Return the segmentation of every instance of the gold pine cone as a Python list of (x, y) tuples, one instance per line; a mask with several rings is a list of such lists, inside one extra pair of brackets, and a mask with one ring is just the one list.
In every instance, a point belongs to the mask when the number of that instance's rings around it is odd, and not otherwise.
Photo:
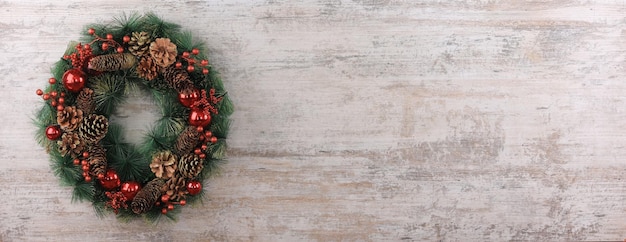
[(151, 57), (153, 58), (156, 64), (162, 67), (166, 67), (172, 64), (176, 61), (177, 51), (177, 46), (168, 38), (157, 38), (151, 43), (149, 48)]
[(152, 161), (150, 165), (151, 171), (159, 178), (165, 178), (163, 179), (171, 178), (176, 170), (177, 164), (177, 157), (169, 151), (163, 151), (157, 153), (153, 156)]
[(84, 142), (80, 139), (78, 135), (70, 132), (67, 132), (62, 135), (60, 140), (57, 141), (59, 151), (62, 156), (67, 156), (65, 155), (69, 154), (74, 158), (79, 157), (82, 152), (85, 146)]

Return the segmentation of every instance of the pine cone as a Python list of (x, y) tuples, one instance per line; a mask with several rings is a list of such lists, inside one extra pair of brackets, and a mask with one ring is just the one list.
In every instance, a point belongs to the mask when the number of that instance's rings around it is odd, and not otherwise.
[(177, 173), (175, 173), (174, 176), (165, 182), (165, 183), (162, 187), (161, 191), (165, 194), (169, 195), (169, 200), (172, 201), (180, 201), (180, 200), (185, 198), (186, 194), (188, 194), (188, 191), (186, 189), (186, 180)]
[(172, 64), (176, 61), (177, 51), (177, 46), (171, 42), (169, 38), (157, 38), (151, 43), (149, 48), (151, 57), (154, 59), (156, 64), (162, 67), (166, 67)]
[(193, 84), (190, 79), (189, 74), (184, 70), (177, 68), (173, 66), (169, 66), (164, 70), (163, 75), (165, 81), (169, 84), (171, 88), (175, 89), (177, 92), (181, 92), (193, 86)]
[(85, 145), (83, 141), (81, 140), (77, 134), (69, 132), (67, 132), (62, 135), (61, 139), (57, 142), (59, 149), (59, 151), (62, 156), (67, 156), (65, 155), (70, 154), (72, 158), (74, 158), (79, 157), (83, 150)]
[(82, 110), (84, 116), (88, 115), (94, 112), (95, 110), (96, 105), (93, 99), (93, 95), (94, 91), (92, 89), (84, 87), (78, 95), (76, 99), (76, 107), (80, 110)]
[(131, 206), (132, 211), (136, 214), (140, 214), (149, 211), (154, 205), (162, 195), (161, 189), (164, 185), (164, 181), (160, 178), (156, 178), (146, 184), (136, 195), (133, 199)]
[(150, 81), (155, 79), (158, 75), (160, 67), (156, 64), (152, 58), (143, 56), (141, 59), (136, 70), (138, 75), (139, 76)]
[(83, 119), (83, 111), (76, 108), (77, 107), (71, 106), (67, 106), (61, 111), (57, 111), (57, 122), (64, 131), (73, 131), (79, 126)]
[(130, 41), (128, 43), (129, 52), (138, 57), (142, 56), (146, 54), (149, 48), (152, 41), (151, 40), (150, 35), (146, 32), (141, 31), (143, 32), (133, 32), (131, 35)]
[(81, 138), (83, 138), (86, 143), (92, 144), (96, 143), (106, 136), (108, 129), (108, 119), (102, 115), (91, 114), (84, 118), (82, 124), (78, 127), (78, 132)]
[(152, 159), (150, 166), (152, 172), (155, 173), (156, 177), (166, 179), (172, 177), (176, 169), (177, 164), (177, 160), (176, 156), (169, 151), (163, 151), (155, 154)]
[(174, 145), (174, 151), (180, 156), (182, 156), (191, 153), (194, 149), (196, 145), (200, 142), (200, 134), (195, 127), (188, 126), (178, 137)]
[(131, 68), (137, 63), (137, 59), (132, 54), (128, 53), (114, 53), (112, 54), (108, 54), (96, 56), (91, 59), (88, 64), (88, 68), (93, 70), (102, 72), (109, 71), (125, 70)]
[(88, 162), (90, 165), (90, 175), (98, 177), (101, 173), (103, 175), (106, 173), (107, 167), (106, 150), (100, 145), (93, 145), (86, 151), (89, 153), (89, 157), (87, 158)]
[(203, 164), (204, 160), (199, 157), (198, 155), (192, 154), (189, 154), (182, 156), (178, 163), (178, 170), (180, 174), (182, 177), (191, 179), (197, 177), (195, 176), (199, 175), (203, 168)]

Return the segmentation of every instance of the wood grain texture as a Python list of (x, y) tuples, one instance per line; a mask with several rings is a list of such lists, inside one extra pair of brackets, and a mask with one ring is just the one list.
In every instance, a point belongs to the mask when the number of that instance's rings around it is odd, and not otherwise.
[[(623, 240), (626, 236), (626, 148), (626, 2), (622, 0), (592, 1), (564, 0), (498, 0), (404, 1), (400, 0), (218, 1), (12, 1), (0, 1), (0, 88), (4, 90), (0, 104), (0, 212), (0, 241), (105, 241), (120, 240), (145, 241), (484, 241), (526, 240), (532, 241)], [(181, 24), (209, 46), (211, 62), (221, 73), (236, 107), (229, 141), (229, 161), (221, 175), (204, 184), (209, 194), (203, 206), (183, 209), (179, 223), (151, 226), (139, 221), (121, 225), (112, 216), (97, 220), (90, 204), (70, 202), (70, 189), (60, 186), (48, 167), (48, 155), (35, 144), (30, 118), (41, 103), (33, 91), (45, 85), (51, 65), (62, 55), (69, 40), (76, 40), (84, 24), (107, 20), (123, 11), (154, 11), (167, 20)], [(141, 133), (143, 122), (129, 122), (130, 132)], [(136, 101), (123, 110), (142, 109), (149, 101)], [(137, 117), (149, 117), (148, 110)]]

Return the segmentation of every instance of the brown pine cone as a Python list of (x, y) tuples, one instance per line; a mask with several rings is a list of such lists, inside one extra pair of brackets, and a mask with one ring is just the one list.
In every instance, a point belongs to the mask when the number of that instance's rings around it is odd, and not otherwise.
[(194, 178), (198, 175), (199, 175), (203, 168), (203, 164), (204, 160), (199, 157), (198, 155), (192, 154), (189, 154), (182, 156), (178, 163), (178, 170), (181, 176), (182, 177), (190, 179)]
[(138, 76), (150, 81), (155, 79), (158, 76), (160, 67), (156, 64), (152, 58), (144, 56), (141, 59), (136, 70), (138, 75)]
[(156, 178), (146, 184), (136, 195), (133, 199), (131, 206), (132, 211), (136, 214), (140, 214), (149, 211), (160, 198), (162, 194), (161, 188), (164, 186), (164, 182), (161, 178)]
[(193, 87), (193, 83), (192, 83), (188, 73), (184, 70), (177, 68), (173, 66), (168, 66), (163, 72), (163, 76), (165, 80), (170, 86), (170, 87), (174, 89), (178, 92), (181, 92), (189, 88)]
[(99, 145), (94, 145), (90, 147), (87, 151), (89, 154), (89, 158), (88, 156), (87, 160), (91, 168), (90, 169), (90, 175), (98, 177), (101, 173), (103, 175), (106, 173), (107, 167), (106, 151), (102, 146), (98, 144)]
[(79, 126), (83, 119), (83, 111), (76, 108), (77, 107), (71, 106), (67, 106), (61, 111), (57, 111), (57, 122), (63, 130), (67, 132), (69, 131), (73, 131), (74, 130)]
[(92, 144), (96, 143), (106, 136), (108, 129), (108, 119), (102, 115), (91, 114), (84, 118), (82, 124), (78, 127), (78, 132), (81, 138), (83, 138), (86, 143)]
[(102, 72), (109, 71), (126, 70), (131, 68), (138, 62), (135, 56), (129, 53), (114, 53), (112, 54), (108, 54), (96, 56), (91, 59), (88, 64), (88, 68), (93, 70)]
[(62, 135), (60, 140), (57, 141), (59, 151), (62, 156), (67, 156), (65, 155), (70, 154), (72, 158), (74, 158), (79, 157), (84, 149), (85, 145), (83, 141), (81, 140), (77, 134), (69, 132), (67, 132)]
[(189, 126), (179, 135), (174, 145), (174, 151), (180, 156), (182, 156), (191, 153), (200, 141), (200, 134), (195, 127)]
[(156, 153), (153, 157), (150, 166), (151, 170), (158, 178), (162, 178), (166, 179), (172, 177), (172, 176), (176, 170), (177, 164), (177, 157), (169, 151), (164, 151)]
[(88, 115), (94, 112), (95, 110), (96, 105), (93, 99), (93, 95), (94, 91), (92, 89), (84, 87), (78, 95), (76, 99), (76, 107), (80, 110), (82, 110), (84, 116)]
[(169, 200), (172, 201), (180, 201), (180, 200), (185, 198), (186, 194), (188, 194), (188, 191), (186, 189), (186, 180), (177, 173), (175, 173), (174, 176), (165, 182), (165, 183), (162, 187), (161, 191), (165, 194), (169, 195)]
[(133, 32), (131, 35), (130, 41), (129, 41), (128, 45), (129, 52), (138, 57), (145, 55), (149, 49), (149, 47), (152, 41), (150, 35), (146, 32), (141, 31), (143, 32)]
[(166, 67), (172, 64), (176, 61), (177, 53), (177, 46), (171, 42), (169, 38), (157, 38), (151, 43), (149, 48), (151, 57), (154, 59), (156, 64), (162, 67)]

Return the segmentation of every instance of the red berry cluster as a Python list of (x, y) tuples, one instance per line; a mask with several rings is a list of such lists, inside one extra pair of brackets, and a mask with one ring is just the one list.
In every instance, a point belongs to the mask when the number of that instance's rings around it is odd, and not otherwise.
[(178, 202), (170, 201), (170, 196), (166, 194), (165, 194), (161, 196), (161, 201), (156, 203), (155, 205), (158, 206), (163, 206), (162, 211), (161, 209), (162, 214), (167, 214), (167, 212), (173, 210), (175, 205), (185, 206), (186, 204), (186, 200), (181, 200)]
[(194, 154), (198, 155), (201, 159), (205, 159), (207, 155), (203, 152), (207, 150), (209, 145), (217, 143), (218, 140), (216, 136), (213, 136), (212, 132), (208, 130), (205, 131), (203, 127), (199, 126), (198, 125), (197, 130), (200, 134), (199, 139), (201, 141), (199, 145), (194, 149)]
[(120, 208), (128, 209), (127, 199), (125, 195), (120, 191), (114, 192), (108, 192), (108, 191), (104, 193), (109, 199), (105, 204), (105, 206), (111, 207), (114, 211), (117, 214)]
[[(191, 57), (191, 55), (197, 56), (200, 52), (198, 48), (194, 48), (190, 51), (192, 52), (185, 51), (181, 54), (180, 58), (187, 63), (187, 68), (185, 69), (189, 72), (191, 72), (195, 71), (195, 69), (194, 65), (197, 64), (197, 59)], [(208, 60), (204, 59), (205, 60), (200, 60), (200, 66), (202, 66), (202, 73), (205, 75), (209, 73), (209, 70), (205, 67), (209, 64)], [(176, 62), (175, 65), (176, 68), (182, 68), (183, 64), (180, 62)]]
[[(89, 157), (89, 153), (85, 151), (82, 155), (83, 159), (82, 160), (78, 158), (73, 160), (73, 164), (78, 166), (79, 165), (80, 165), (83, 172), (82, 175), (85, 181), (87, 182), (91, 182), (92, 180), (91, 176), (89, 174), (90, 168), (91, 170), (90, 165), (86, 159)], [(99, 174), (98, 177), (98, 179), (102, 179), (103, 178), (103, 174)]]
[[(46, 101), (50, 101), (50, 105), (54, 107), (59, 111), (61, 111), (64, 109), (65, 99), (65, 95), (67, 95), (63, 92), (52, 91), (45, 93), (40, 89), (37, 89), (36, 92), (37, 95), (42, 96), (42, 99)], [(57, 80), (54, 78), (50, 78), (48, 81), (50, 85), (53, 85), (57, 83)]]
[(195, 108), (207, 110), (212, 113), (214, 114), (218, 114), (218, 111), (216, 107), (215, 109), (215, 105), (222, 100), (222, 97), (217, 97), (215, 96), (216, 92), (214, 88), (211, 88), (209, 92), (209, 97), (207, 97), (207, 95), (206, 90), (202, 90), (200, 99), (196, 101), (192, 104), (191, 108)]
[(70, 55), (65, 55), (63, 58), (67, 60), (71, 60), (72, 64), (73, 67), (82, 70), (84, 70), (84, 68), (87, 63), (93, 56), (92, 50), (90, 44), (81, 45), (80, 43), (75, 47), (77, 51), (73, 53)]
[[(113, 39), (113, 35), (109, 33), (107, 33), (105, 38), (103, 38), (96, 34), (96, 33), (95, 29), (91, 28), (88, 30), (88, 34), (94, 36), (94, 40), (93, 40), (89, 43), (92, 44), (96, 42), (97, 41), (102, 41), (101, 48), (104, 51), (106, 51), (111, 47), (116, 48), (117, 53), (123, 53), (124, 49), (121, 44), (120, 44), (116, 41)], [(123, 42), (126, 43), (130, 41), (130, 37), (128, 36), (124, 36), (123, 38)]]

